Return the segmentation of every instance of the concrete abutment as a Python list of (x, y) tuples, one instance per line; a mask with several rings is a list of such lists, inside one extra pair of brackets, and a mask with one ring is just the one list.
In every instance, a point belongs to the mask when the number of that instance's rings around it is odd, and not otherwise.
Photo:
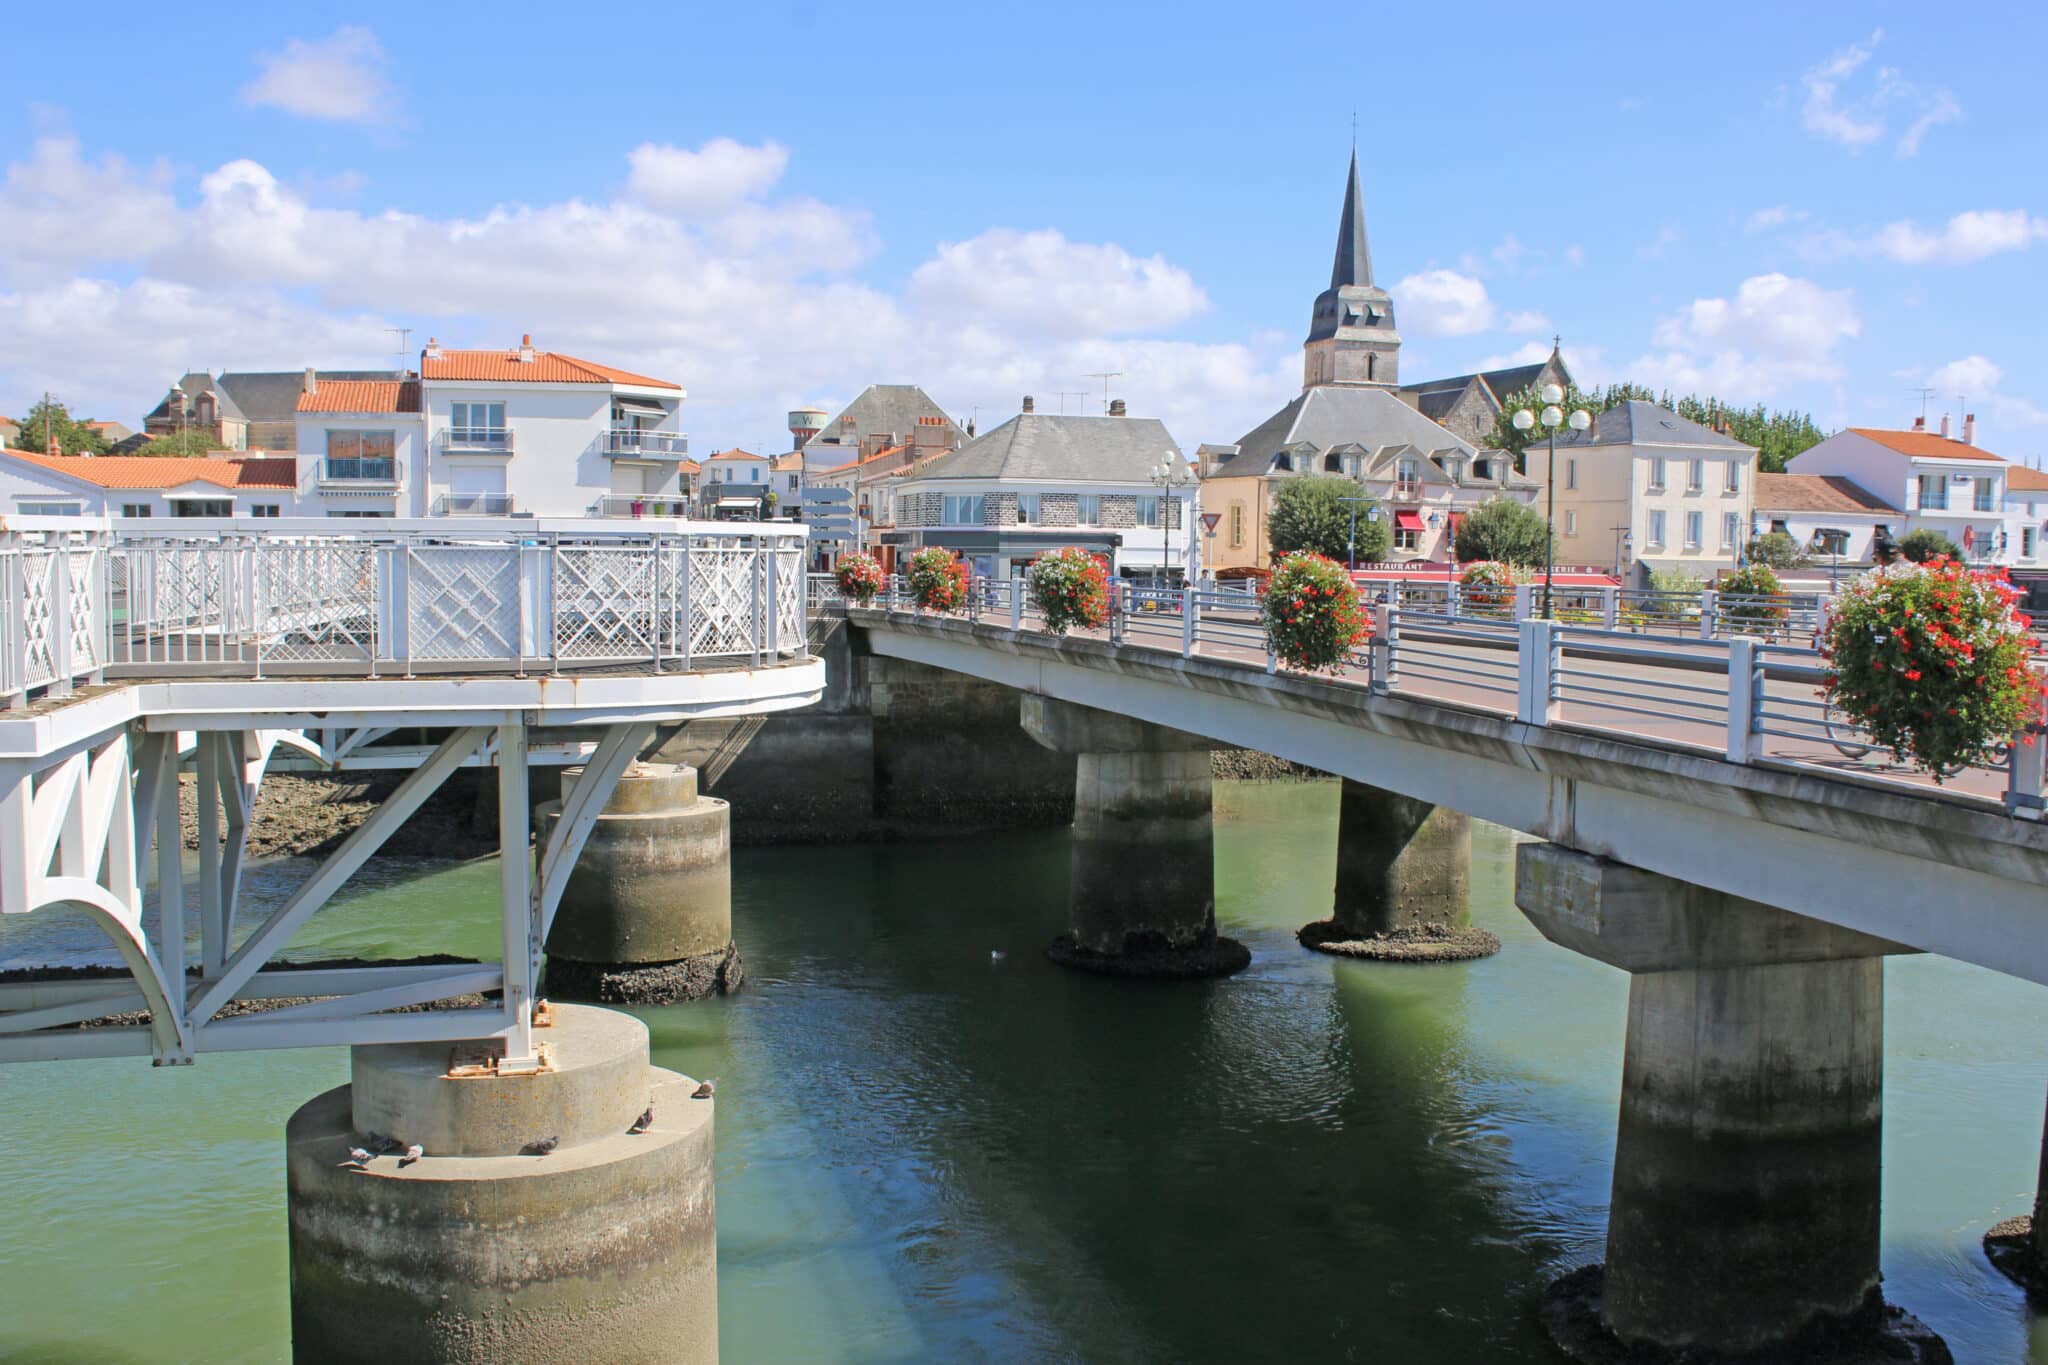
[(1239, 970), (1249, 962), (1249, 951), (1234, 940), (1217, 936), (1215, 925), (1211, 742), (1114, 714), (1027, 694), (1021, 704), (1023, 730), (1047, 749), (1077, 756), (1069, 930), (1047, 950), (1062, 965), (1103, 974), (1164, 978), (1215, 976)]
[(1500, 950), (1498, 936), (1470, 925), (1471, 820), (1466, 814), (1346, 779), (1342, 783), (1332, 918), (1304, 926), (1297, 936), (1306, 947), (1338, 955), (1411, 962), (1457, 961), (1486, 956)]
[[(698, 794), (696, 769), (681, 765), (638, 762), (628, 767), (593, 827), (568, 880), (546, 943), (546, 991), (555, 998), (622, 1004), (652, 1004), (699, 998), (736, 989), (744, 977), (731, 929), (729, 808), (726, 802)], [(542, 847), (562, 814), (562, 801), (544, 803), (535, 814)], [(581, 769), (563, 770), (564, 800), (571, 794)]]
[(1518, 850), (1516, 903), (1548, 939), (1632, 973), (1605, 1265), (1577, 1271), (1553, 1285), (1542, 1311), (1554, 1338), (1577, 1359), (1595, 1361), (1664, 1360), (1686, 1351), (1711, 1360), (1862, 1360), (1871, 1349), (1896, 1351), (1882, 1358), (1946, 1362), (1947, 1348), (1915, 1320), (1883, 1303), (1879, 1289), (1884, 954), (1905, 950), (1894, 944), (1545, 843)]
[[(710, 1365), (718, 1356), (712, 1100), (693, 1100), (694, 1080), (650, 1065), (646, 1025), (617, 1011), (558, 1004), (553, 1025), (535, 1033), (552, 1053), (552, 1072), (450, 1079), (461, 1043), (360, 1046), (352, 1052), (352, 1081), (301, 1106), (288, 1122), (286, 1142), (293, 1358), (297, 1365), (482, 1365), (486, 1362), (559, 1365), (603, 1360), (651, 1365)], [(353, 1165), (348, 1148), (370, 1145), (372, 1132), (425, 1148), (422, 1158), (402, 1166), (396, 1152)], [(653, 1120), (641, 1133), (628, 1132), (650, 1106)], [(557, 1143), (542, 1155), (533, 1145), (550, 1137)]]

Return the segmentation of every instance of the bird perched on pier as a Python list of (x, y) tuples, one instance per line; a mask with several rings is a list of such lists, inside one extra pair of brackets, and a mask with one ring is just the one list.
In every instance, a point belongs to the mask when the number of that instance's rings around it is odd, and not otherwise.
[(542, 1139), (528, 1143), (523, 1150), (531, 1155), (544, 1156), (553, 1152), (559, 1146), (559, 1136), (549, 1136)]
[(418, 1161), (424, 1154), (423, 1144), (415, 1142), (406, 1147), (398, 1162), (399, 1167), (405, 1167)]
[(374, 1156), (371, 1151), (359, 1146), (351, 1146), (348, 1150), (348, 1160), (340, 1164), (357, 1168), (365, 1168)]
[(638, 1135), (643, 1134), (651, 1127), (654, 1120), (654, 1111), (652, 1103), (636, 1118), (628, 1130), (629, 1135)]
[(701, 1082), (692, 1093), (692, 1099), (707, 1099), (713, 1096), (715, 1087), (713, 1080), (707, 1079)]

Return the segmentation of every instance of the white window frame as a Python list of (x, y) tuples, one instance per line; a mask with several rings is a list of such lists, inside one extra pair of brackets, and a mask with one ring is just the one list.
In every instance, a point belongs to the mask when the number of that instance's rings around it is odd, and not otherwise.
[(506, 431), (505, 405), (502, 401), (458, 400), (450, 403), (450, 439), (457, 443), (472, 442), (487, 443), (503, 437)]
[(1565, 489), (1570, 490), (1576, 490), (1578, 486), (1577, 477), (1577, 462), (1575, 458), (1569, 458), (1566, 465)]
[(274, 503), (260, 503), (251, 505), (248, 509), (249, 515), (254, 518), (277, 518), (281, 516), (281, 505)]
[(120, 515), (126, 518), (149, 518), (153, 516), (153, 505), (148, 503), (123, 503)]
[(1724, 515), (1724, 546), (1730, 549), (1738, 549), (1741, 543), (1740, 515), (1735, 512), (1729, 512)]
[(1662, 492), (1666, 485), (1666, 457), (1654, 456), (1650, 458), (1650, 474), (1649, 491), (1656, 492)]
[(1647, 546), (1661, 548), (1665, 546), (1666, 522), (1666, 513), (1660, 509), (1653, 509), (1648, 513)]
[(942, 494), (940, 525), (948, 526), (982, 526), (986, 508), (985, 494)]
[(58, 499), (37, 498), (20, 501), (17, 505), (16, 514), (22, 516), (46, 516), (75, 517), (84, 515), (82, 501), (69, 501)]
[(1042, 494), (1035, 492), (1023, 492), (1017, 494), (1015, 500), (1015, 520), (1017, 524), (1039, 525), (1042, 511)]
[(1076, 526), (1102, 526), (1102, 494), (1076, 494)]
[(1703, 514), (1696, 510), (1685, 512), (1684, 530), (1685, 538), (1684, 549), (1702, 549), (1703, 527)]
[(1134, 525), (1141, 528), (1158, 529), (1164, 524), (1163, 498), (1159, 495), (1138, 495), (1136, 501)]
[(1725, 485), (1725, 491), (1731, 493), (1739, 493), (1741, 489), (1741, 462), (1731, 458), (1727, 463), (1727, 477)]
[(1703, 490), (1705, 461), (1700, 458), (1694, 458), (1688, 461), (1688, 481), (1687, 492), (1699, 492)]
[(1568, 537), (1576, 537), (1578, 533), (1577, 526), (1577, 513), (1575, 509), (1567, 509), (1564, 514), (1564, 534)]

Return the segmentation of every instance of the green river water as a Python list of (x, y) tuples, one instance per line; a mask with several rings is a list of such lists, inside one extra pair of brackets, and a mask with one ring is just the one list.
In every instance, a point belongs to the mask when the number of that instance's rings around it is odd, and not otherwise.
[[(1620, 1071), (1626, 978), (1542, 941), (1511, 906), (1512, 835), (1487, 826), (1474, 833), (1474, 918), (1506, 941), (1498, 957), (1468, 965), (1408, 967), (1338, 962), (1299, 950), (1292, 930), (1328, 912), (1335, 830), (1335, 784), (1217, 784), (1218, 921), (1255, 953), (1251, 969), (1221, 983), (1135, 983), (1069, 976), (1037, 953), (1064, 924), (1067, 842), (1060, 832), (888, 847), (740, 850), (734, 857), (734, 924), (751, 979), (733, 998), (646, 1012), (659, 1064), (716, 1078), (721, 1324), (724, 1361), (1452, 1362), (1553, 1360), (1531, 1308), (1548, 1277), (1600, 1254)], [(289, 1112), (347, 1075), (344, 1051), (209, 1056), (176, 1070), (132, 1060), (0, 1067), (0, 1362), (281, 1362), (290, 1359), (281, 1134)], [(2048, 1361), (2048, 1331), (1977, 1250), (1987, 1224), (2030, 1207), (2048, 1068), (2048, 992), (1948, 960), (1888, 962), (1884, 1254), (1888, 1293), (1944, 1333), (1962, 1362)], [(375, 865), (293, 945), (305, 956), (494, 953), (495, 865)], [(107, 958), (81, 922), (44, 916), (0, 927), (0, 961)], [(249, 873), (252, 911), (279, 898), (305, 866), (279, 862)]]

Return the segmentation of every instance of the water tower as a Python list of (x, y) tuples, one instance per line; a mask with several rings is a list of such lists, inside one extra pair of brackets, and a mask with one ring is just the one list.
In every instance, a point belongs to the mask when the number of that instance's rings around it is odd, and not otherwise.
[(800, 450), (823, 429), (828, 414), (823, 410), (812, 406), (789, 410), (787, 424), (794, 441), (794, 449)]

